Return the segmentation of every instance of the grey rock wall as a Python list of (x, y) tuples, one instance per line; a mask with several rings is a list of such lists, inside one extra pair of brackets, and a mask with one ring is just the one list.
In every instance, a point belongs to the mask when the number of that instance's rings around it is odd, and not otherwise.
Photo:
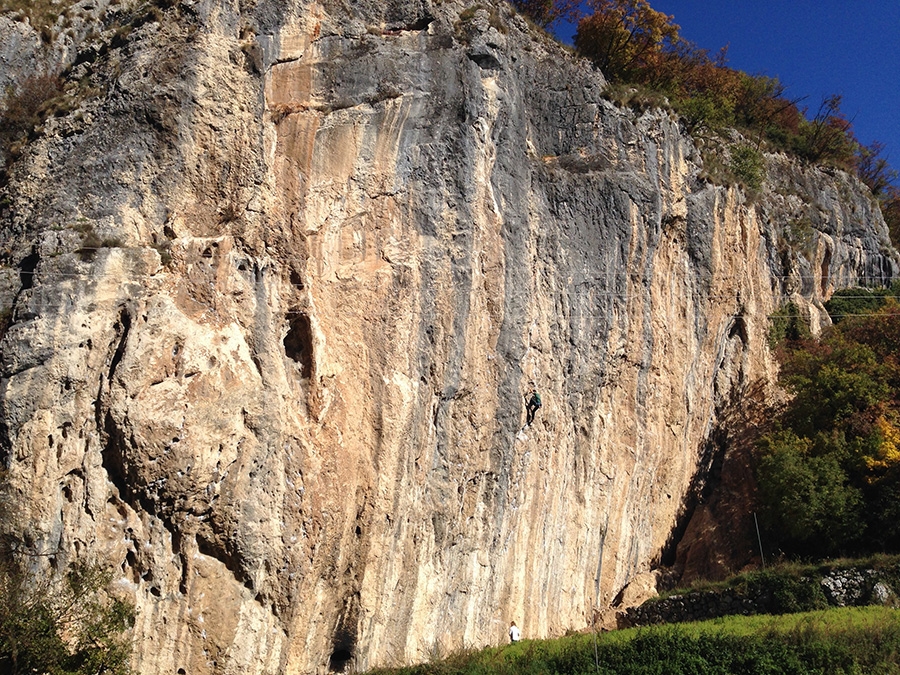
[[(821, 322), (821, 303), (833, 289), (898, 270), (877, 206), (854, 179), (768, 156), (769, 178), (758, 200), (704, 180), (701, 153), (667, 111), (623, 111), (602, 98), (603, 77), (500, 5), (478, 11), (460, 4), (184, 1), (147, 15), (127, 35), (104, 23), (79, 72), (98, 88), (66, 116), (52, 119), (11, 170), (2, 208), (7, 303), (13, 320), (2, 342), (2, 445), (11, 514), (5, 527), (60, 569), (75, 558), (94, 557), (118, 571), (114, 591), (137, 602), (135, 667), (141, 673), (304, 673), (416, 661), (440, 651), (500, 642), (511, 619), (533, 638), (585, 627), (632, 579), (657, 565), (721, 414), (751, 385), (771, 386), (775, 368), (766, 347), (767, 316), (790, 296)], [(534, 425), (525, 430), (522, 396), (534, 381), (545, 401)], [(802, 248), (789, 243), (792, 218), (810, 222)]]

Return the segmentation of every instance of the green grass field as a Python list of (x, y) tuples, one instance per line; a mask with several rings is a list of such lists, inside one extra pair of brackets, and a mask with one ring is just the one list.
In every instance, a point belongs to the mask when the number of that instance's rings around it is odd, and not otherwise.
[(400, 669), (372, 671), (381, 675), (511, 675), (515, 674), (604, 675), (711, 675), (900, 674), (900, 611), (881, 607), (835, 609), (778, 616), (763, 615), (727, 617), (710, 621), (623, 630), (600, 634), (577, 634), (553, 640), (525, 640), (513, 645), (455, 654), (431, 663)]

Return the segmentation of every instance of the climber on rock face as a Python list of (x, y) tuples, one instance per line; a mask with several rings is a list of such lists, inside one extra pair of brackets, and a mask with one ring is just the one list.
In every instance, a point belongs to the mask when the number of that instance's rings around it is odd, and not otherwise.
[(510, 623), (509, 632), (510, 642), (516, 642), (520, 640), (521, 634), (519, 629), (516, 625), (514, 621)]
[(533, 384), (532, 384), (531, 388), (525, 395), (527, 415), (526, 427), (531, 425), (534, 419), (535, 414), (538, 409), (542, 407), (541, 398)]

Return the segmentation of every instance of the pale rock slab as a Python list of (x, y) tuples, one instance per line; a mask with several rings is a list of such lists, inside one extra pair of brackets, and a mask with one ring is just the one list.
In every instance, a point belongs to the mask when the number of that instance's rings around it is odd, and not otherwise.
[[(103, 92), (52, 124), (11, 169), (1, 223), (7, 245), (4, 296), (13, 320), (2, 342), (2, 450), (13, 506), (7, 527), (59, 565), (91, 555), (117, 570), (117, 590), (137, 603), (135, 668), (142, 673), (310, 673), (425, 660), (437, 652), (503, 642), (511, 619), (531, 638), (582, 629), (660, 563), (724, 413), (752, 387), (771, 392), (776, 367), (767, 347), (768, 316), (790, 297), (822, 325), (822, 303), (834, 290), (899, 271), (878, 208), (855, 179), (767, 155), (768, 180), (758, 200), (703, 180), (701, 153), (668, 112), (620, 110), (602, 98), (603, 78), (502, 6), (470, 16), (462, 3), (181, 2), (115, 44), (112, 37), (88, 70)], [(523, 395), (533, 381), (545, 400), (534, 424), (523, 435)], [(803, 251), (786, 247), (785, 228), (798, 217), (808, 220), (812, 236)]]

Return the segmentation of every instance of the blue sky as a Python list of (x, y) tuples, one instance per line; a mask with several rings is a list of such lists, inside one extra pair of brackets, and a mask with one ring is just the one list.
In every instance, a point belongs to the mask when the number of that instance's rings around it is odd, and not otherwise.
[(868, 144), (876, 140), (885, 144), (885, 153), (893, 168), (900, 169), (900, 0), (649, 0), (652, 8), (673, 16), (682, 36), (714, 54), (723, 46), (728, 45), (728, 66), (745, 72), (777, 77), (787, 87), (786, 94), (791, 99), (806, 97), (799, 105), (815, 114), (823, 98), (832, 94), (843, 95), (842, 111), (852, 121), (854, 131), (861, 142)]

